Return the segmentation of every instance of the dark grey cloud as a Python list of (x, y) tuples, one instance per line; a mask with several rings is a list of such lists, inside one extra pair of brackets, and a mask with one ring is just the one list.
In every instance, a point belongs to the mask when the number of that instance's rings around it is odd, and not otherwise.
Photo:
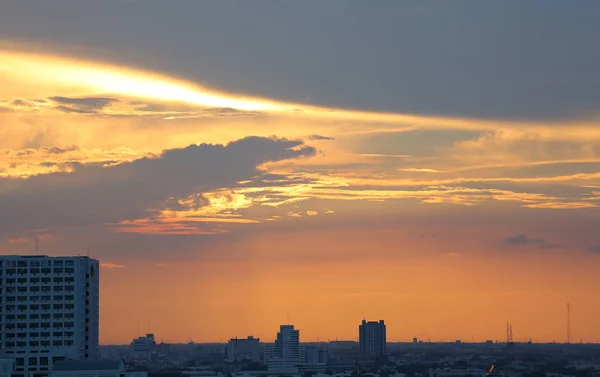
[[(171, 198), (185, 198), (191, 195), (233, 185), (240, 180), (247, 180), (260, 174), (256, 167), (262, 163), (313, 155), (315, 148), (304, 145), (302, 141), (259, 137), (249, 137), (224, 145), (193, 145), (180, 149), (167, 150), (155, 158), (144, 158), (128, 163), (104, 167), (100, 164), (72, 164), (73, 173), (55, 173), (31, 177), (27, 179), (0, 178), (0, 227), (5, 233), (52, 227), (62, 227), (113, 222), (145, 216), (150, 208), (168, 208), (169, 204), (164, 202)], [(205, 205), (200, 195), (197, 201), (198, 206)]]
[(307, 138), (310, 140), (335, 140), (335, 138), (331, 137), (324, 136), (314, 134), (316, 135), (311, 135)]
[(503, 240), (504, 244), (511, 246), (528, 245), (532, 245), (536, 246), (541, 249), (560, 249), (565, 247), (559, 244), (552, 244), (540, 238), (532, 238), (526, 235), (521, 234), (516, 236), (509, 237)]
[(590, 246), (588, 249), (589, 252), (596, 253), (600, 253), (600, 244), (598, 244), (596, 245)]
[(50, 97), (50, 99), (61, 104), (73, 106), (77, 108), (91, 110), (99, 110), (104, 108), (112, 103), (119, 102), (119, 100), (115, 98), (93, 97)]
[(50, 97), (51, 100), (59, 104), (56, 109), (66, 112), (85, 113), (99, 111), (113, 103), (119, 102), (119, 100), (113, 98), (91, 97), (73, 98), (56, 96), (54, 97)]

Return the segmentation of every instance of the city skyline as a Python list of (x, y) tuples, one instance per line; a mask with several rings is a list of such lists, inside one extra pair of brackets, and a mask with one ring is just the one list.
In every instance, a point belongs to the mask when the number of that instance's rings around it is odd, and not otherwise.
[(599, 3), (550, 0), (445, 3), (381, 0), (376, 3), (351, 0), (166, 2), (161, 0), (47, 1), (0, 1), (0, 255), (89, 256), (100, 261), (100, 343), (122, 345), (147, 332), (170, 342), (221, 342), (250, 334), (268, 342), (286, 318), (302, 330), (303, 341), (357, 339), (356, 326), (363, 318), (386, 319), (388, 341), (435, 340), (505, 340), (507, 321), (514, 327), (514, 341), (600, 342), (600, 278), (600, 164), (600, 51)]

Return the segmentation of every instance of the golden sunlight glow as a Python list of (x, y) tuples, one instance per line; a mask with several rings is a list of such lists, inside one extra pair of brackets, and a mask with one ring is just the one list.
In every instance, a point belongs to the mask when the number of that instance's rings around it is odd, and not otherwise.
[(0, 50), (0, 78), (7, 78), (14, 84), (26, 84), (25, 86), (38, 89), (38, 93), (45, 90), (52, 90), (52, 96), (60, 89), (62, 95), (116, 95), (165, 101), (181, 102), (204, 107), (229, 108), (240, 110), (291, 114), (299, 116), (399, 124), (407, 124), (435, 128), (480, 129), (495, 129), (503, 125), (508, 126), (514, 123), (507, 122), (441, 117), (407, 114), (381, 113), (337, 109), (289, 103), (271, 100), (238, 96), (214, 91), (195, 84), (150, 72), (50, 55)]

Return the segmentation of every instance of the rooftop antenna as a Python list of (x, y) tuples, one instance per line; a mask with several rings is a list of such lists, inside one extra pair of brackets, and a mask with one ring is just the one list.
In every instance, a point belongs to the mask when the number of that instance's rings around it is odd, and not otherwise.
[(39, 255), (39, 236), (36, 236), (35, 239), (35, 249), (36, 255)]
[(568, 303), (566, 304), (567, 312), (567, 343), (570, 344), (571, 342), (571, 332), (570, 313), (570, 303)]

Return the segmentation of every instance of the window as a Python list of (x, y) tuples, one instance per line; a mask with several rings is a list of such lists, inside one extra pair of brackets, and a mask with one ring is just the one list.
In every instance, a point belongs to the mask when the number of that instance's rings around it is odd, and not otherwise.
[(65, 268), (65, 273), (69, 274), (73, 274), (74, 272), (74, 268)]
[(37, 341), (30, 341), (29, 343), (29, 347), (39, 347), (39, 342)]
[(29, 315), (30, 320), (36, 320), (40, 318), (40, 315), (38, 314), (30, 314), (30, 317)]
[(63, 333), (61, 332), (54, 332), (53, 335), (55, 337), (62, 337), (63, 335)]
[(62, 274), (64, 272), (63, 268), (54, 268), (54, 274)]
[(19, 366), (24, 366), (25, 362), (25, 359), (23, 358), (16, 358), (16, 365)]
[(64, 297), (61, 295), (55, 295), (54, 298), (55, 301), (60, 300), (58, 301), (62, 301)]
[(63, 341), (61, 340), (54, 340), (53, 342), (53, 346), (55, 347), (59, 347), (63, 345)]
[(48, 365), (49, 360), (48, 357), (41, 357), (40, 360), (40, 365)]
[(38, 362), (37, 358), (33, 357), (30, 357), (28, 361), (30, 362), (28, 363), (30, 366), (33, 365), (37, 365), (37, 360)]
[(61, 283), (65, 280), (61, 277), (56, 277), (53, 279), (54, 283)]

